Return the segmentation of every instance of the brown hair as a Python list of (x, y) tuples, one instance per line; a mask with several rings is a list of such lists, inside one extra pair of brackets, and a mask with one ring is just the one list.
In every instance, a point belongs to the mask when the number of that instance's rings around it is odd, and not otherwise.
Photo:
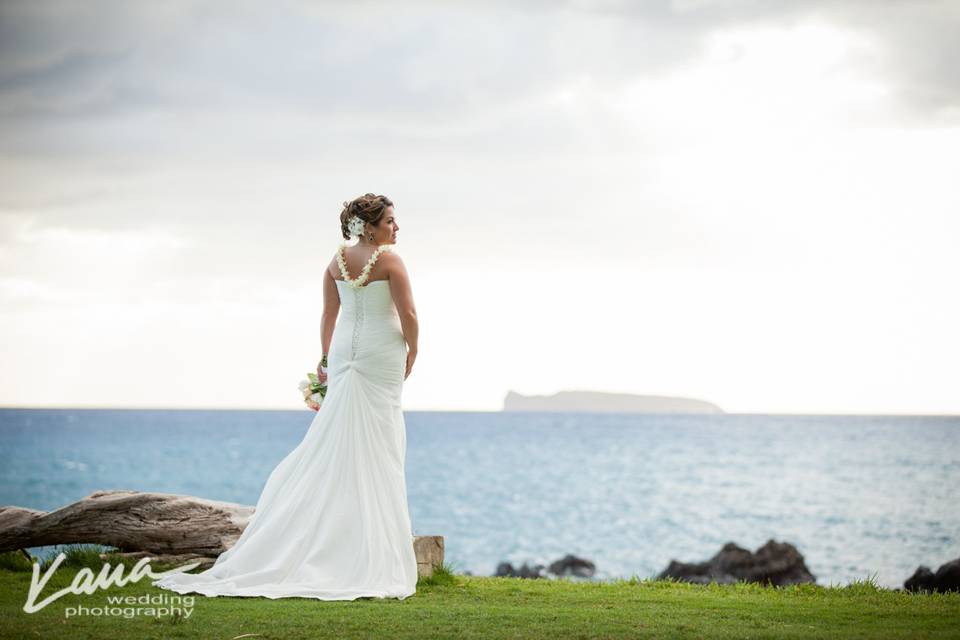
[(356, 215), (367, 224), (376, 225), (383, 215), (387, 207), (393, 206), (393, 202), (387, 197), (383, 195), (376, 195), (372, 193), (367, 193), (349, 202), (343, 201), (344, 207), (340, 215), (342, 237), (349, 240), (351, 236), (348, 227), (348, 223), (352, 216)]

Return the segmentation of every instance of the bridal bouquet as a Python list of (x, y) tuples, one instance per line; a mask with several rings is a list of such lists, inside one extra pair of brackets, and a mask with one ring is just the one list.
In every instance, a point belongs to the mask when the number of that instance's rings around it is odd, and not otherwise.
[(313, 410), (318, 411), (321, 406), (327, 390), (327, 386), (326, 382), (320, 382), (317, 374), (309, 371), (307, 380), (302, 380), (299, 384), (299, 388), (303, 395), (305, 404)]

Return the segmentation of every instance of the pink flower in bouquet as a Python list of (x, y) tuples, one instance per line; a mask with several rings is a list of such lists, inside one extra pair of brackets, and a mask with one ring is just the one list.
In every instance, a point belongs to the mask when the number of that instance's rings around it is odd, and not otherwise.
[(300, 382), (298, 387), (302, 394), (306, 405), (314, 411), (318, 411), (322, 404), (326, 391), (326, 381), (321, 382), (315, 373), (309, 372), (308, 379)]

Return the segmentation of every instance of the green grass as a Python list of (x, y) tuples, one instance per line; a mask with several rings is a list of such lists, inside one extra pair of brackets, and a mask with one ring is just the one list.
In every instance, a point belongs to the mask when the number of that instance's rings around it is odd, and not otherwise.
[[(871, 578), (840, 587), (802, 585), (777, 589), (748, 583), (703, 586), (668, 580), (633, 579), (603, 582), (478, 577), (455, 574), (449, 564), (439, 568), (431, 578), (419, 580), (417, 593), (403, 601), (365, 598), (354, 601), (320, 601), (311, 599), (207, 598), (194, 593), (194, 612), (188, 617), (64, 616), (67, 606), (106, 606), (108, 596), (178, 595), (149, 586), (148, 579), (88, 595), (67, 595), (33, 614), (22, 612), (31, 578), (30, 567), (9, 554), (0, 554), (0, 638), (214, 638), (250, 640), (309, 638), (660, 638), (935, 638), (960, 637), (960, 594), (913, 594), (879, 588)], [(101, 568), (94, 547), (78, 547), (69, 551), (70, 564), (62, 564), (41, 595), (41, 599), (70, 584), (80, 567)]]

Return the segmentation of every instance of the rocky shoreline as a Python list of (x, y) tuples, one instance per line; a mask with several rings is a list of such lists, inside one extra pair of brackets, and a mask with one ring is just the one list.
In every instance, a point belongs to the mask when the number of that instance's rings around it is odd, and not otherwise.
[[(816, 584), (816, 578), (808, 569), (801, 553), (792, 544), (771, 539), (753, 553), (729, 541), (710, 559), (700, 562), (683, 562), (672, 559), (668, 566), (656, 576), (657, 580), (669, 578), (697, 584), (731, 584), (740, 581), (755, 583), (767, 586), (783, 586), (797, 584)], [(509, 562), (501, 562), (493, 575), (524, 578), (562, 578), (566, 577), (589, 578), (595, 574), (595, 564), (587, 559), (569, 554), (547, 566), (540, 564), (531, 566), (526, 563), (516, 568)], [(903, 588), (893, 590), (926, 593), (960, 591), (960, 557), (940, 566), (936, 572), (925, 566), (920, 566), (912, 576), (905, 580)]]
[[(45, 512), (13, 506), (0, 507), (0, 553), (50, 545), (89, 543), (118, 548), (120, 556), (132, 558), (151, 557), (158, 561), (177, 565), (197, 561), (206, 568), (238, 539), (255, 508), (249, 506), (175, 494), (128, 491), (97, 491), (81, 500), (51, 512)], [(716, 583), (727, 584), (743, 581), (772, 586), (817, 583), (795, 545), (770, 539), (753, 553), (729, 541), (709, 560), (698, 562), (671, 561), (656, 577), (700, 584)], [(493, 577), (591, 579), (597, 568), (592, 561), (569, 554), (545, 566), (540, 564), (515, 567), (508, 562), (500, 562)], [(960, 557), (942, 565), (935, 571), (921, 565), (905, 582), (902, 590), (925, 593), (960, 591)], [(414, 542), (420, 575), (428, 575), (444, 561), (444, 536), (415, 536)]]

